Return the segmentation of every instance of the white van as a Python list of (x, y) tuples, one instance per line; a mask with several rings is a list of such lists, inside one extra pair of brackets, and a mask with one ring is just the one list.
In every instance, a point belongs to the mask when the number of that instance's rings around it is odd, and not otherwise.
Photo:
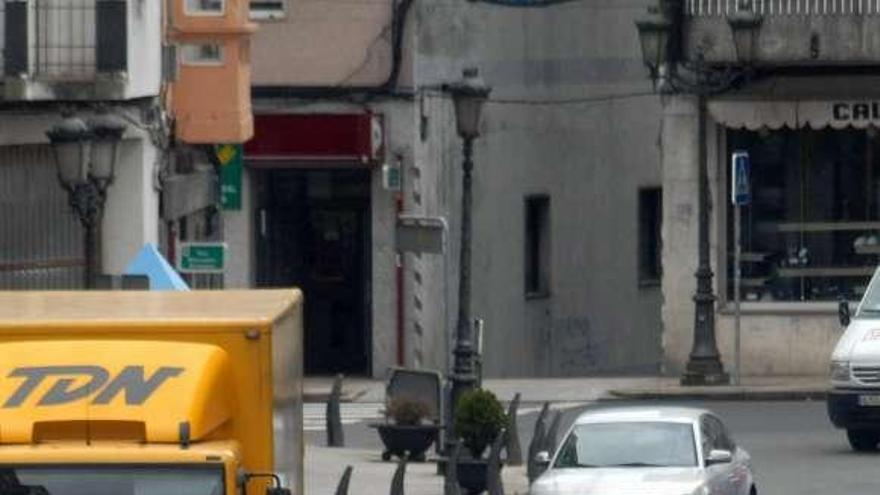
[(827, 408), (830, 419), (837, 428), (846, 429), (847, 437), (852, 448), (857, 451), (877, 451), (880, 440), (880, 270), (872, 280), (854, 315), (850, 316), (849, 304), (842, 300), (839, 304), (840, 323), (847, 329), (836, 345), (831, 358), (831, 388), (827, 400)]

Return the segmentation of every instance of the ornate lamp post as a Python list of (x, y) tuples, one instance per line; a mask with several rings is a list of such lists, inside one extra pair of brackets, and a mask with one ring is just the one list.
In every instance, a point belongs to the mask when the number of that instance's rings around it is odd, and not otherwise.
[(711, 203), (709, 190), (706, 129), (706, 103), (709, 96), (725, 92), (741, 84), (750, 77), (761, 19), (753, 10), (750, 0), (740, 0), (736, 14), (728, 19), (732, 32), (740, 66), (723, 68), (706, 65), (703, 50), (698, 50), (693, 62), (680, 60), (676, 50), (670, 50), (670, 39), (679, 39), (682, 27), (678, 20), (681, 12), (670, 12), (669, 7), (682, 9), (680, 2), (660, 2), (668, 7), (664, 12), (652, 11), (649, 16), (636, 22), (639, 33), (645, 65), (650, 69), (652, 79), (658, 91), (675, 94), (691, 94), (697, 97), (699, 164), (698, 189), (698, 267), (696, 272), (695, 313), (693, 346), (681, 381), (682, 385), (715, 385), (728, 383), (729, 377), (724, 371), (716, 344), (714, 310), (713, 275), (710, 262), (710, 217)]
[(87, 122), (70, 114), (65, 115), (62, 120), (46, 133), (52, 145), (56, 164), (59, 183), (67, 191), (69, 204), (77, 215), (84, 230), (84, 247), (86, 262), (84, 274), (84, 288), (96, 288), (97, 276), (101, 271), (100, 227), (103, 215), (107, 189), (115, 177), (115, 168), (118, 160), (119, 144), (126, 129), (126, 125), (104, 112)]
[[(454, 366), (452, 375), (451, 406), (450, 411), (454, 411), (459, 397), (466, 391), (474, 388), (476, 381), (474, 366), (475, 349), (473, 340), (471, 310), (471, 257), (473, 142), (480, 134), (480, 124), (483, 107), (491, 91), (479, 77), (477, 69), (464, 69), (462, 81), (444, 86), (454, 100), (457, 131), (463, 142), (463, 167), (461, 227), (460, 269), (458, 298), (459, 304), (455, 337)], [(451, 429), (452, 421), (447, 421), (447, 427)]]

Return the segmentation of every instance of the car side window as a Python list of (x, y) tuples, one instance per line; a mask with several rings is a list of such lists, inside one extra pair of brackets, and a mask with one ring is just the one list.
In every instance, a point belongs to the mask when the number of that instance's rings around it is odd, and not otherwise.
[[(716, 417), (707, 415), (702, 418), (701, 425), (704, 432), (704, 455), (708, 455), (708, 451), (715, 450), (725, 450), (733, 452), (735, 449), (735, 445), (723, 423)], [(706, 450), (707, 446), (709, 450)]]
[(718, 432), (716, 427), (709, 420), (707, 416), (703, 416), (700, 421), (701, 437), (701, 445), (704, 459), (708, 457), (711, 450), (715, 449), (718, 441)]

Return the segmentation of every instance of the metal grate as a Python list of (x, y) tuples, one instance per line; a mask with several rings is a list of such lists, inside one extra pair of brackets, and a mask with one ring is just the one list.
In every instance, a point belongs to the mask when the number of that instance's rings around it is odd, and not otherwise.
[(57, 79), (91, 79), (96, 73), (96, 0), (31, 0), (35, 20), (32, 50), (33, 72), (38, 77), (42, 76)]
[[(758, 13), (767, 16), (831, 16), (854, 15), (880, 15), (880, 0), (752, 0), (753, 9)], [(687, 0), (686, 8), (688, 15), (695, 17), (708, 17), (729, 15), (739, 10), (739, 0)]]
[(876, 384), (880, 383), (880, 366), (854, 366), (852, 372), (854, 377), (860, 382), (864, 384)]
[(46, 145), (0, 146), (0, 231), (0, 290), (19, 289), (72, 289), (81, 287), (84, 265), (82, 239), (82, 231), (75, 215), (70, 212), (65, 191), (58, 184), (50, 147)]

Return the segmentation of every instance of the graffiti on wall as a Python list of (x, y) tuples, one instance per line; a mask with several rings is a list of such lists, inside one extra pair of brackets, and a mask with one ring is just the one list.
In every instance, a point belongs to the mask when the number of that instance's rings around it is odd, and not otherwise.
[(592, 330), (589, 318), (585, 317), (567, 317), (565, 318), (550, 318), (541, 334), (543, 348), (547, 350), (549, 354), (546, 358), (551, 373), (555, 375), (576, 375), (597, 370), (603, 362), (603, 346), (598, 337)]

